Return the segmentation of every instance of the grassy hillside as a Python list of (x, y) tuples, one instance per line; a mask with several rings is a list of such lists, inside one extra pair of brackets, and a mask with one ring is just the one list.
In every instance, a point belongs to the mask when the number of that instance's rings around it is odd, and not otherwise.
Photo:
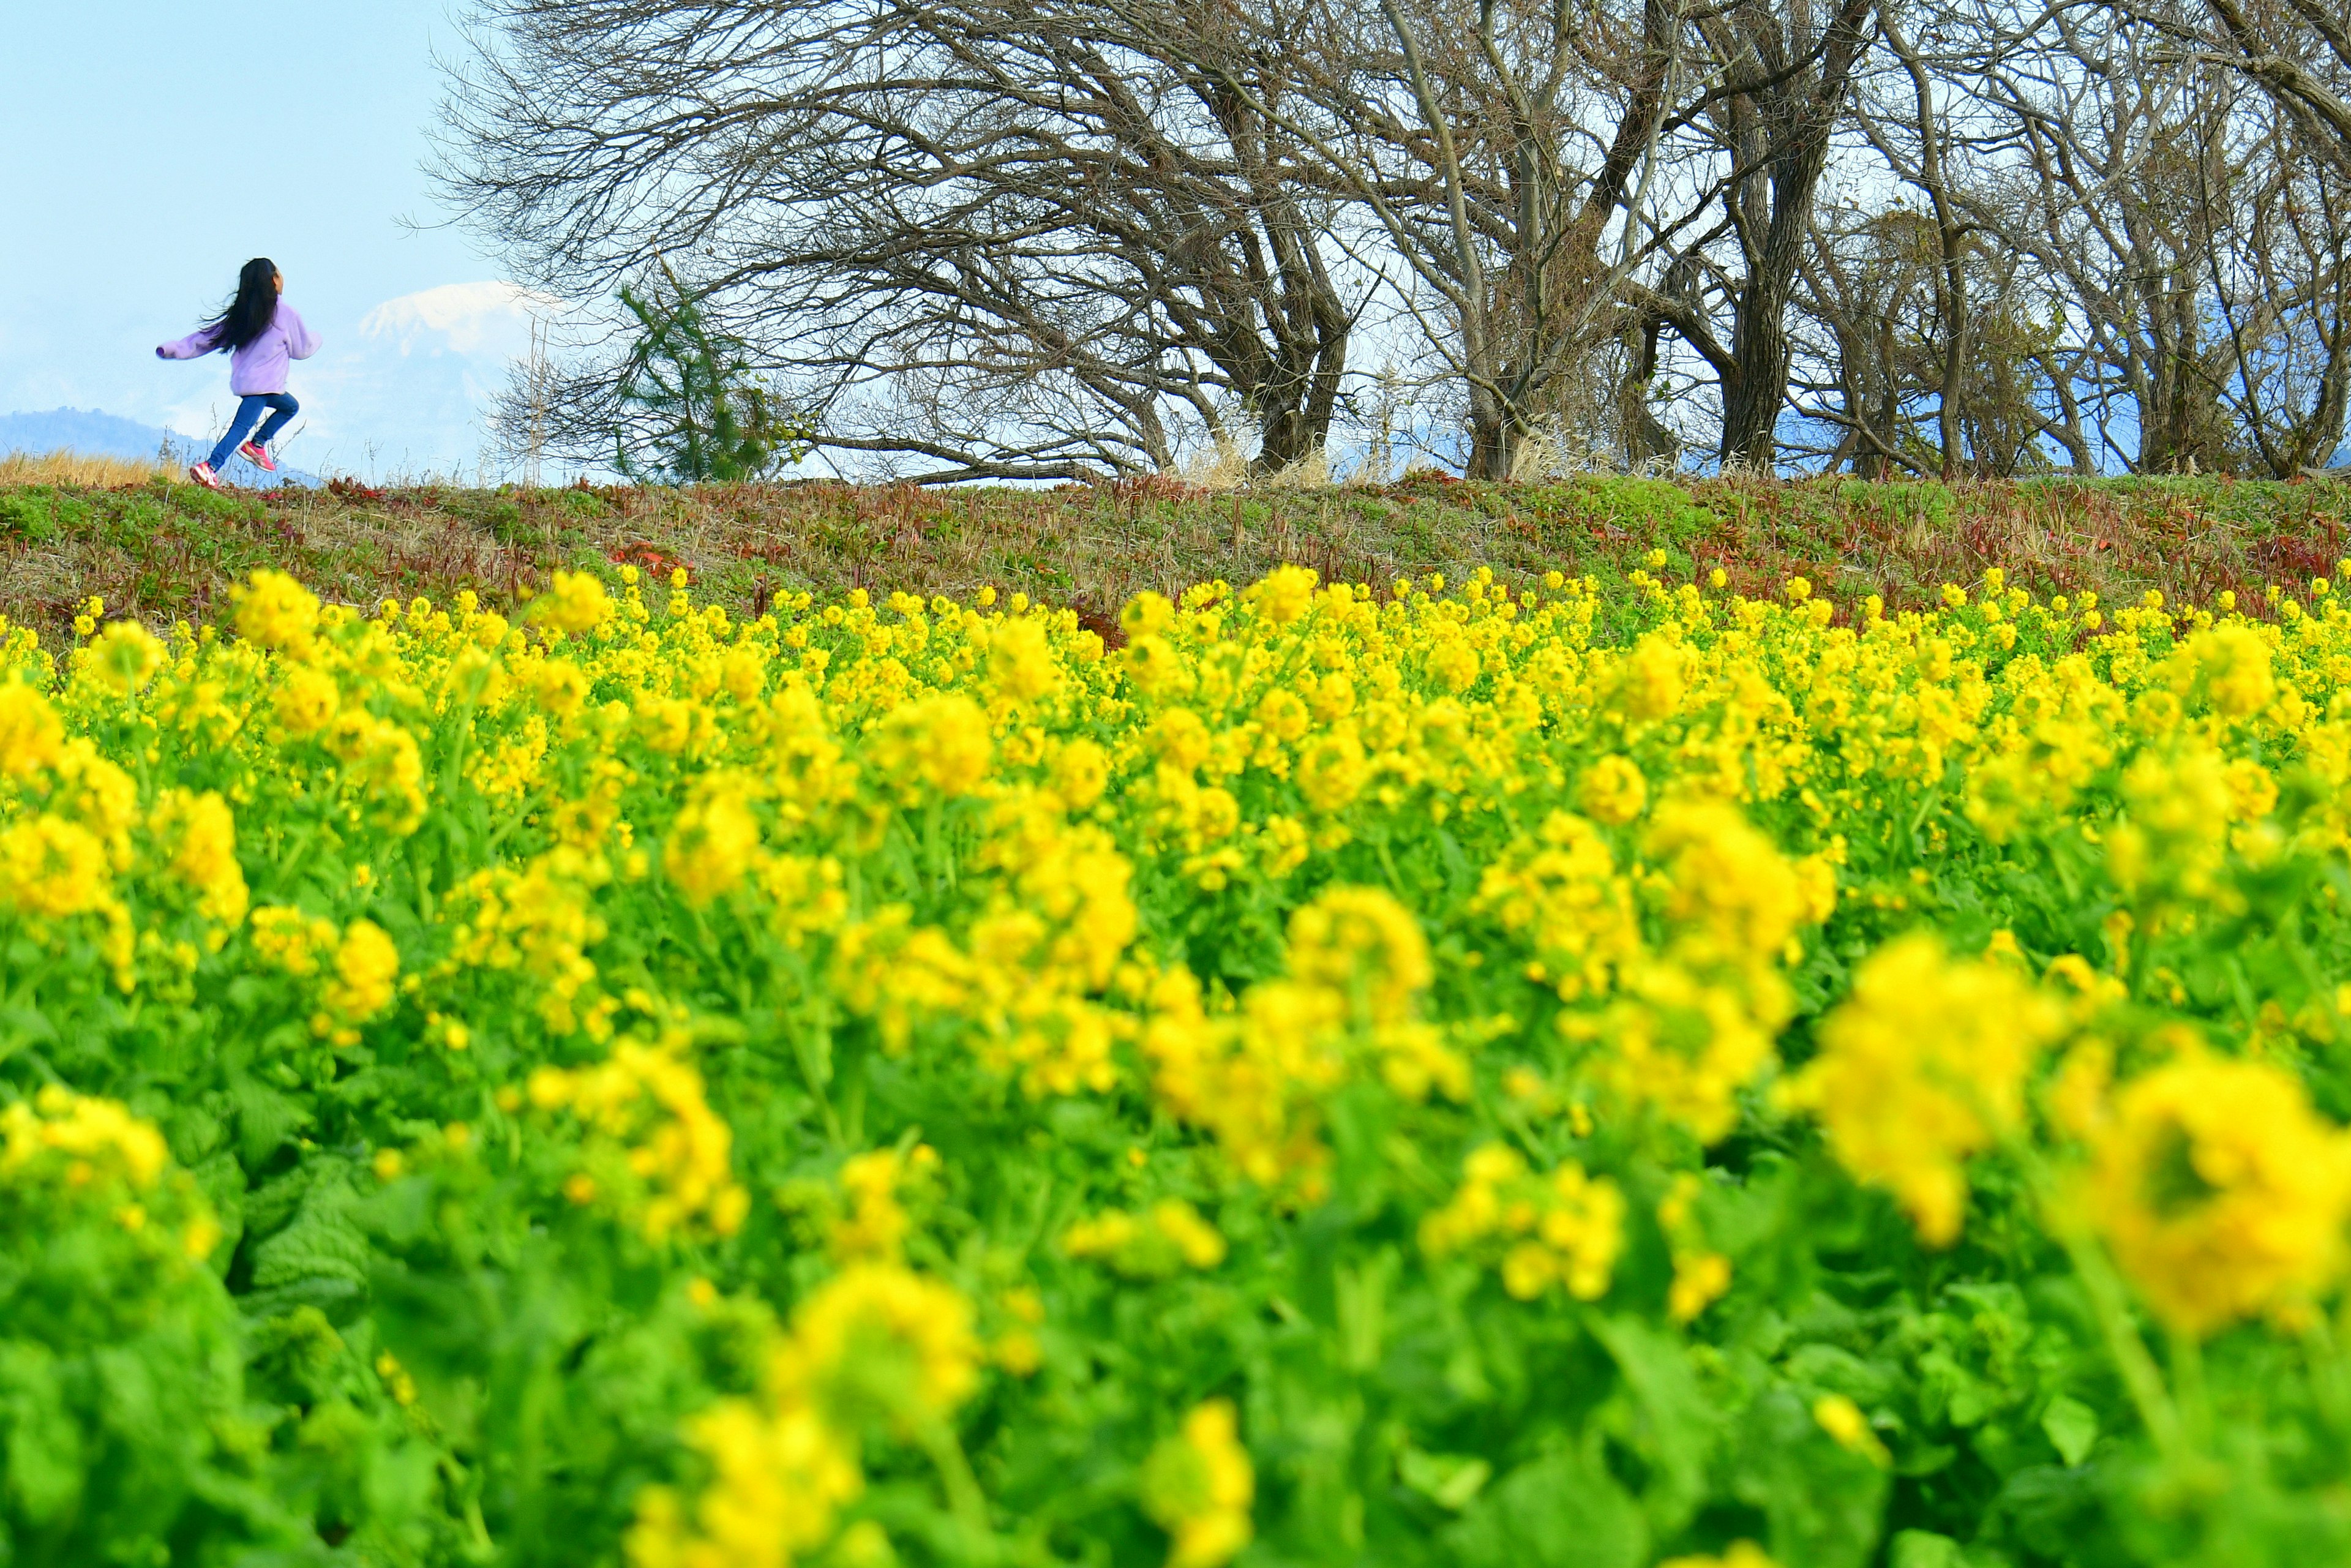
[(328, 491), (214, 494), (158, 477), (129, 485), (30, 483), (49, 471), (19, 464), (0, 471), (0, 613), (54, 637), (87, 594), (152, 622), (206, 616), (235, 578), (262, 564), (287, 569), (329, 596), (356, 602), (474, 590), (494, 604), (528, 597), (555, 568), (603, 561), (689, 570), (704, 595), (754, 611), (777, 589), (866, 587), (962, 594), (987, 583), (1108, 613), (1135, 591), (1217, 577), (1245, 580), (1286, 559), (1347, 580), (1374, 581), (1486, 564), (1509, 580), (1556, 569), (1614, 580), (1662, 547), (1676, 574), (1719, 567), (1751, 592), (1801, 572), (1840, 601), (1875, 591), (1899, 604), (1999, 564), (2033, 591), (2134, 597), (2150, 586), (2192, 601), (2332, 572), (2346, 549), (2351, 483), (2254, 484), (2215, 479), (2059, 481), (1948, 488), (1935, 484), (1581, 479), (1541, 485), (1475, 485), (1426, 476), (1387, 487), (1217, 493), (1156, 479), (1092, 488), (927, 490), (824, 484), (664, 489), (370, 489), (341, 482)]

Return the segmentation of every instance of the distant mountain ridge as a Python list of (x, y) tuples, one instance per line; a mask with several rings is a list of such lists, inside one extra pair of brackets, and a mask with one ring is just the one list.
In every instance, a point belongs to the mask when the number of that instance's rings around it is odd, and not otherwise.
[[(0, 454), (20, 452), (35, 455), (65, 449), (88, 455), (151, 460), (161, 455), (168, 464), (192, 464), (208, 452), (210, 442), (99, 411), (61, 408), (43, 413), (17, 413), (0, 415)], [(281, 484), (317, 488), (322, 482), (315, 475), (281, 466), (275, 475), (265, 474), (240, 457), (233, 457), (221, 475), (225, 482), (242, 486), (265, 487)]]

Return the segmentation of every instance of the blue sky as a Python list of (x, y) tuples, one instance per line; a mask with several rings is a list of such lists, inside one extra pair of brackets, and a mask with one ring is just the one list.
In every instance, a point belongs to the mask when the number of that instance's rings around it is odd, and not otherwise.
[(462, 231), (438, 225), (441, 214), (420, 168), (441, 84), (431, 50), (455, 47), (455, 31), (441, 4), (361, 0), (241, 9), (169, 0), (82, 0), (49, 6), (12, 0), (0, 6), (12, 65), (0, 105), (0, 165), (6, 172), (8, 222), (0, 226), (0, 413), (84, 406), (208, 436), (229, 413), (225, 359), (159, 362), (152, 350), (219, 307), (245, 258), (266, 254), (287, 274), (288, 298), (326, 341), (319, 356), (296, 368), (290, 389), (304, 402), (305, 424), (288, 452), (297, 465), (324, 473), (474, 472), (480, 453), (479, 404), (528, 340), (527, 310), (495, 285), (500, 271)]

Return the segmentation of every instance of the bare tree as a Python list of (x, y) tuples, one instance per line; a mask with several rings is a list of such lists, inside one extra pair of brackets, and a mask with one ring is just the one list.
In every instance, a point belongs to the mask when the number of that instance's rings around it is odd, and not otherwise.
[(1845, 0), (1819, 24), (1802, 0), (1737, 0), (1726, 6), (1666, 0), (1575, 7), (1522, 0), (1381, 0), (1377, 9), (1328, 7), (1297, 84), (1320, 114), (1292, 122), (1335, 192), (1354, 199), (1410, 273), (1406, 307), (1465, 395), (1472, 476), (1510, 474), (1519, 443), (1569, 396), (1613, 381), (1606, 404), (1631, 460), (1678, 446), (1645, 402), (1665, 331), (1697, 350), (1717, 380), (1723, 413), (1719, 450), (1735, 461), (1768, 461), (1788, 382), (1787, 307), (1813, 199), (1875, 0)]
[[(1244, 12), (1251, 46), (1228, 59), (1282, 57), (1289, 96), (1278, 100), (1228, 64), (1224, 86), (1290, 141), (1293, 178), (1346, 209), (1349, 246), (1388, 281), (1384, 320), (1432, 366), (1429, 379), (1458, 386), (1469, 437), (1464, 466), (1474, 476), (1507, 476), (1525, 438), (1583, 396), (1592, 353), (1610, 340), (1620, 305), (1615, 286), (1649, 251), (1609, 246), (1632, 234), (1622, 219), (1640, 203), (1673, 80), (1679, 21), (1675, 0), (1578, 7), (1517, 0), (1252, 0)], [(1147, 7), (1134, 7), (1138, 26), (1190, 25)]]
[[(1753, 8), (1708, 30), (1727, 82), (1736, 86), (1714, 117), (1731, 168), (1722, 204), (1745, 274), (1736, 287), (1730, 359), (1719, 361), (1719, 347), (1707, 356), (1722, 373), (1724, 413), (1719, 454), (1726, 465), (1745, 461), (1769, 466), (1790, 371), (1787, 319), (1790, 294), (1811, 225), (1813, 201), (1851, 73), (1861, 54), (1871, 7), (1865, 0), (1844, 0), (1820, 35), (1813, 35), (1808, 6), (1790, 6), (1783, 19)], [(1707, 352), (1705, 334), (1677, 322), (1692, 346)]]
[(2245, 73), (2267, 90), (2284, 110), (2312, 133), (2315, 147), (2351, 174), (2351, 16), (2320, 0), (2205, 0), (2204, 13), (2211, 26), (2200, 33), (2189, 27), (2179, 12), (2150, 8), (2141, 14), (2193, 42), (2208, 46), (2212, 57)]
[(790, 8), (705, 0), (483, 0), (453, 76), (439, 175), (452, 200), (535, 282), (573, 294), (614, 288), (658, 253), (687, 262), (705, 307), (765, 351), (780, 384), (818, 420), (820, 447), (910, 465), (923, 477), (1070, 477), (1170, 466), (1184, 436), (1257, 441), (1261, 465), (1293, 463), (1328, 437), (1356, 307), (1331, 263), (1328, 203), (1284, 174), (1288, 148), (1257, 102), (1282, 100), (1282, 82), (1196, 11), (1187, 28), (1135, 28), (1128, 13), (1081, 2), (1034, 6), (1013, 0), (869, 0)]
[(1639, 234), (1640, 173), (1652, 170), (1680, 49), (1679, 15), (1668, 0), (1649, 0), (1622, 12), (1482, 1), (1469, 6), (1381, 0), (1389, 48), (1362, 50), (1343, 81), (1355, 175), (1403, 255), (1450, 313), (1455, 332), (1441, 338), (1465, 388), (1471, 439), (1467, 468), (1473, 476), (1510, 477), (1521, 442), (1586, 385), (1600, 348), (1619, 333), (1619, 287), (1650, 254)]
[[(1846, 183), (1871, 201), (1852, 194), (1820, 214), (1799, 292), (1801, 412), (1834, 444), (1812, 449), (1823, 465), (1879, 477), (1901, 470), (1940, 477), (2003, 476), (2057, 465), (2094, 473), (2097, 464), (2071, 392), (2083, 356), (2065, 343), (2063, 312), (2048, 282), (2005, 244), (1984, 245), (1985, 225), (1962, 204), (1951, 166), (1981, 145), (1982, 117), (1954, 119), (1953, 62), (1918, 45), (1902, 16), (1880, 14), (1885, 68), (1856, 78), (1853, 120), (1865, 146), (1854, 148)], [(1895, 183), (1890, 204), (1880, 194), (1888, 177)]]
[(1902, 179), (1923, 193), (1930, 206), (1937, 266), (1935, 310), (1941, 325), (1943, 350), (1937, 386), (1941, 476), (1948, 483), (1959, 476), (1961, 461), (1961, 432), (1966, 412), (1966, 372), (1970, 352), (1970, 319), (1966, 258), (1978, 226), (1959, 215), (1943, 172), (1949, 129), (1937, 113), (1935, 83), (1919, 51), (1911, 44), (1896, 16), (1881, 14), (1879, 33), (1898, 63), (1911, 91), (1908, 148), (1899, 145), (1865, 113), (1860, 119), (1872, 141)]
[(2032, 265), (2044, 290), (2063, 302), (2075, 353), (2052, 400), (2084, 404), (2102, 454), (2139, 473), (2199, 468), (2291, 473), (2340, 439), (2344, 365), (2343, 179), (2311, 147), (2304, 120), (2242, 87), (2241, 76), (2179, 46), (2177, 31), (2121, 10), (2077, 6), (2022, 16), (1986, 4), (1951, 16), (1942, 76), (1967, 94), (1974, 129), (1965, 166), (1948, 182), (1950, 198), (1978, 227)]
[[(1079, 477), (1168, 468), (1202, 444), (1249, 450), (1261, 472), (1320, 453), (1351, 417), (1386, 451), (1398, 406), (1458, 417), (1466, 473), (1506, 478), (1556, 435), (1637, 466), (1708, 444), (1720, 463), (1960, 478), (2053, 469), (2294, 473), (2334, 452), (2351, 394), (2351, 29), (2327, 0), (476, 0), (468, 56), (454, 67), (441, 177), (459, 209), (497, 238), (523, 280), (575, 298), (606, 293), (664, 261), (716, 325), (754, 349), (776, 394), (813, 419), (831, 461), (928, 479)], [(616, 355), (589, 355), (528, 381), (542, 446), (575, 457), (607, 444)], [(1350, 386), (1349, 358), (1380, 363), (1376, 421)]]

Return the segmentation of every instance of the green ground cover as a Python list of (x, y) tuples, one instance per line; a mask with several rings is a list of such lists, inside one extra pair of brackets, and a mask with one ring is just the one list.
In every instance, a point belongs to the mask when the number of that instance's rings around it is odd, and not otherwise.
[(1214, 492), (1159, 479), (1046, 491), (802, 485), (539, 490), (434, 487), (213, 495), (182, 483), (110, 489), (34, 486), (0, 490), (0, 612), (54, 640), (89, 593), (151, 623), (204, 619), (240, 574), (275, 565), (353, 604), (474, 589), (486, 602), (508, 607), (545, 584), (551, 570), (601, 561), (687, 567), (700, 593), (739, 611), (759, 607), (778, 592), (867, 588), (962, 595), (987, 583), (1110, 616), (1134, 593), (1216, 578), (1245, 583), (1283, 560), (1310, 565), (1328, 579), (1370, 581), (1489, 566), (1507, 581), (1556, 569), (1614, 583), (1659, 547), (1674, 570), (1723, 568), (1732, 587), (1755, 591), (1801, 573), (1842, 602), (1875, 591), (1895, 605), (1928, 601), (1944, 581), (1973, 582), (1991, 564), (2038, 593), (2095, 591), (2117, 603), (2153, 588), (2192, 601), (2330, 572), (2346, 549), (2351, 485), (2321, 480), (2290, 485), (2203, 478), (2034, 482), (1982, 486), (1598, 478), (1503, 486), (1424, 476), (1389, 486)]

